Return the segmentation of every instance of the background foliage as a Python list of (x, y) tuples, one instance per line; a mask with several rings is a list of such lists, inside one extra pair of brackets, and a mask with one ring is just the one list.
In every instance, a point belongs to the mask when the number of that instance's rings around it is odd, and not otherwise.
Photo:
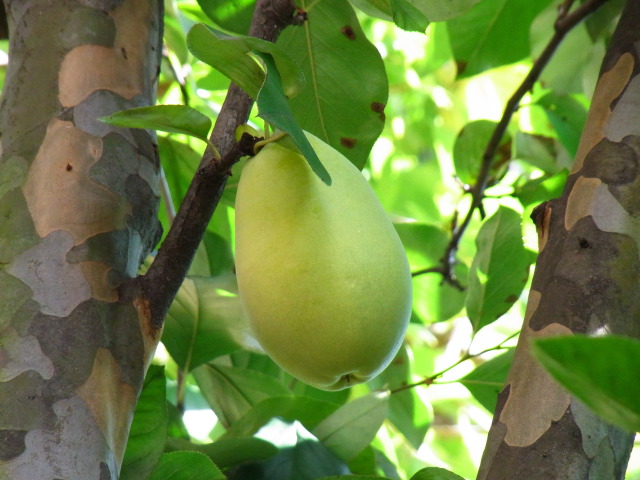
[[(259, 101), (251, 120), (254, 129), (264, 129), (264, 119), (286, 129), (306, 128), (335, 146), (362, 170), (396, 225), (415, 274), (413, 315), (404, 346), (388, 369), (370, 383), (337, 392), (322, 392), (292, 379), (263, 354), (249, 332), (239, 304), (233, 268), (233, 204), (242, 161), (236, 166), (189, 274), (169, 311), (162, 341), (138, 404), (121, 478), (300, 480), (343, 478), (436, 479), (475, 478), (497, 396), (508, 370), (521, 323), (537, 246), (535, 228), (528, 218), (535, 205), (560, 194), (579, 141), (603, 55), (623, 2), (612, 0), (568, 34), (514, 116), (495, 154), (481, 210), (476, 211), (452, 254), (453, 273), (443, 275), (443, 260), (453, 233), (471, 206), (469, 191), (479, 180), (482, 155), (507, 103), (552, 35), (559, 1), (493, 0), (420, 1), (415, 0), (297, 0), (297, 5), (309, 15), (306, 25), (285, 30), (274, 48), (244, 39), (253, 11), (254, 1), (166, 0), (165, 48), (158, 104), (186, 105), (215, 120), (232, 77)], [(189, 110), (172, 111), (173, 127), (161, 128), (166, 112), (143, 126), (159, 128), (159, 149), (166, 182), (161, 219), (166, 233), (202, 155), (210, 122)], [(554, 344), (540, 345), (539, 356), (552, 366)], [(272, 116), (287, 109), (283, 120)]]

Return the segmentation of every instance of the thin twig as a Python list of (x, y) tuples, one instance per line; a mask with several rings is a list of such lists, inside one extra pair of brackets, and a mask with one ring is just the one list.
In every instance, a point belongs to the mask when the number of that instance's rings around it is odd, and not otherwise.
[(401, 386), (390, 391), (390, 393), (397, 393), (405, 390), (424, 385), (429, 386), (433, 384), (436, 380), (454, 368), (468, 360), (476, 358), (489, 352), (510, 348), (503, 345), (521, 332), (515, 332), (501, 341), (500, 343), (493, 347), (488, 348), (476, 353), (472, 354), (468, 351), (458, 360), (456, 362), (440, 371), (429, 376), (417, 382)]
[(459, 286), (452, 268), (456, 264), (455, 257), (461, 239), (471, 221), (476, 210), (482, 208), (482, 203), (489, 180), (494, 158), (511, 119), (517, 110), (522, 99), (532, 88), (563, 39), (571, 29), (606, 2), (608, 0), (588, 0), (573, 11), (569, 12), (574, 0), (565, 0), (559, 10), (557, 19), (554, 25), (555, 30), (554, 34), (518, 88), (509, 99), (504, 109), (502, 117), (496, 126), (483, 154), (480, 168), (476, 182), (470, 189), (472, 200), (467, 213), (462, 221), (452, 232), (452, 236), (441, 260), (444, 281)]
[[(135, 281), (148, 308), (152, 327), (159, 330), (171, 303), (189, 269), (197, 248), (203, 237), (207, 226), (223, 192), (231, 167), (243, 156), (252, 154), (256, 139), (245, 133), (240, 141), (236, 143), (235, 134), (237, 128), (248, 121), (253, 100), (233, 83), (229, 89), (209, 141), (220, 151), (220, 158), (216, 159), (213, 150), (207, 148), (172, 225), (149, 270)], [(292, 0), (257, 0), (249, 35), (273, 42), (284, 28), (291, 23), (295, 12), (295, 6)], [(123, 292), (124, 297), (129, 292)]]

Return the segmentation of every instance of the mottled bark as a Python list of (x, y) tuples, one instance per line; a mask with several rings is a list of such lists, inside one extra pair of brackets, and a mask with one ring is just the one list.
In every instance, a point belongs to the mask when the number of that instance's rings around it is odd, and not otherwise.
[(137, 308), (138, 300), (120, 301), (119, 286), (136, 275), (140, 263), (158, 241), (158, 162), (154, 137), (149, 132), (111, 127), (96, 119), (118, 110), (154, 103), (162, 36), (162, 0), (4, 0), (10, 28), (10, 61), (0, 111), (0, 308), (0, 478), (18, 480), (63, 479), (117, 479), (132, 414), (159, 332), (149, 327), (146, 315)]
[(640, 259), (638, 255), (640, 238), (640, 46), (640, 2), (628, 0), (604, 61), (573, 169), (561, 198), (540, 206), (535, 215), (540, 241), (540, 253), (529, 299), (525, 322), (512, 367), (505, 386), (500, 395), (478, 477), (482, 480), (538, 479), (543, 480), (596, 480), (623, 479), (634, 436), (602, 421), (550, 378), (528, 352), (531, 339), (551, 335), (579, 333), (590, 334), (613, 333), (640, 337)]

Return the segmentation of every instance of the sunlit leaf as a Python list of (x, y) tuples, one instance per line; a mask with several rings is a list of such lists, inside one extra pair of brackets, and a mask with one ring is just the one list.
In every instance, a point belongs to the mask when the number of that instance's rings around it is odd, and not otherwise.
[(287, 395), (270, 397), (256, 404), (228, 429), (227, 434), (233, 436), (245, 436), (252, 435), (270, 420), (275, 417), (279, 417), (289, 422), (298, 421), (310, 431), (327, 417), (337, 410), (341, 406), (332, 403), (303, 396)]
[(640, 432), (640, 384), (638, 380), (640, 373), (640, 340), (619, 336), (589, 337), (576, 335), (550, 338), (540, 338), (532, 342), (532, 352), (552, 376), (573, 394), (604, 419), (628, 431)]
[(158, 464), (147, 480), (224, 480), (227, 478), (206, 455), (195, 452), (172, 452), (163, 454)]
[(288, 53), (303, 70), (307, 83), (302, 92), (290, 101), (292, 111), (301, 128), (310, 132), (340, 151), (360, 169), (365, 164), (371, 148), (384, 126), (384, 108), (387, 102), (388, 88), (384, 65), (378, 51), (367, 39), (350, 4), (343, 0), (324, 0), (320, 2), (300, 0), (300, 7), (307, 12), (307, 20), (303, 26), (290, 27), (283, 31), (276, 43)]
[(254, 405), (263, 400), (272, 396), (289, 394), (288, 389), (274, 378), (259, 372), (220, 365), (210, 364), (204, 364), (192, 371), (203, 395), (224, 426), (230, 426)]
[(521, 217), (516, 211), (502, 205), (496, 213), (485, 221), (476, 238), (477, 250), (469, 275), (468, 293), (466, 303), (467, 313), (475, 331), (493, 322), (506, 312), (518, 298), (523, 289), (529, 274), (529, 267), (532, 261), (532, 254), (524, 248), (521, 230)]
[[(389, 398), (388, 418), (417, 450), (421, 444), (432, 420), (432, 413), (430, 409), (417, 394), (415, 388), (410, 388), (403, 391), (395, 392)], [(392, 391), (411, 382), (410, 367), (411, 360), (406, 347), (403, 347), (385, 370), (370, 382), (372, 388), (377, 389), (387, 388)]]
[(460, 132), (457, 138), (454, 146), (453, 157), (457, 175), (463, 183), (471, 185), (476, 183), (482, 162), (484, 152), (496, 126), (496, 122), (485, 120), (477, 120), (466, 125)]
[(198, 0), (201, 9), (214, 23), (227, 30), (242, 34), (247, 34), (248, 32), (255, 5), (255, 0), (235, 0), (231, 2), (227, 0)]
[(166, 402), (166, 382), (164, 368), (156, 365), (151, 365), (146, 375), (142, 391), (137, 404), (130, 430), (120, 476), (121, 480), (137, 480), (141, 478), (146, 478), (156, 465), (164, 450), (167, 433), (168, 416)]
[(249, 332), (249, 328), (241, 307), (234, 276), (228, 275), (220, 277), (191, 277), (185, 279), (168, 312), (162, 338), (164, 345), (183, 371), (187, 372), (206, 362), (244, 347), (258, 349), (257, 344)]
[(471, 372), (462, 378), (459, 382), (467, 388), (472, 394), (489, 412), (493, 413), (495, 409), (498, 394), (504, 385), (514, 354), (514, 349), (509, 349), (508, 351), (483, 363), (477, 367)]
[(148, 129), (189, 135), (207, 142), (212, 123), (210, 118), (190, 107), (183, 105), (158, 105), (136, 108), (120, 111), (99, 119), (104, 122), (113, 125), (123, 127)]
[(312, 432), (322, 443), (344, 461), (350, 461), (373, 440), (387, 414), (389, 396), (389, 392), (375, 392), (345, 404), (315, 427)]

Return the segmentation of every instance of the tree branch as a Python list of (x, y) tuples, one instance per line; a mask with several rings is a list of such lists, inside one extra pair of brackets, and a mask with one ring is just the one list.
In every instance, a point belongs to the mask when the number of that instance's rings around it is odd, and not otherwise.
[(424, 273), (431, 272), (437, 272), (442, 273), (444, 281), (460, 288), (452, 268), (456, 264), (455, 256), (461, 239), (472, 219), (476, 209), (481, 209), (485, 191), (488, 185), (492, 164), (498, 148), (511, 119), (519, 107), (520, 102), (526, 93), (531, 90), (558, 47), (568, 32), (580, 22), (604, 4), (608, 0), (588, 0), (573, 11), (569, 13), (573, 0), (566, 0), (559, 9), (558, 16), (554, 25), (555, 33), (546, 46), (518, 88), (512, 95), (505, 106), (502, 117), (496, 126), (483, 154), (480, 168), (476, 182), (469, 190), (472, 196), (472, 202), (462, 222), (452, 230), (452, 236), (441, 260), (441, 267), (426, 269)]
[[(189, 269), (196, 251), (204, 235), (207, 226), (220, 199), (230, 173), (230, 168), (243, 156), (251, 154), (256, 139), (245, 133), (239, 142), (234, 141), (237, 127), (247, 122), (254, 101), (236, 85), (231, 84), (210, 138), (211, 143), (216, 146), (221, 156), (220, 160), (215, 159), (211, 150), (207, 149), (166, 237), (147, 273), (136, 280), (137, 285), (146, 300), (153, 328), (160, 328), (171, 303)], [(294, 20), (295, 6), (292, 0), (257, 0), (249, 34), (270, 41), (275, 41), (282, 30)]]

